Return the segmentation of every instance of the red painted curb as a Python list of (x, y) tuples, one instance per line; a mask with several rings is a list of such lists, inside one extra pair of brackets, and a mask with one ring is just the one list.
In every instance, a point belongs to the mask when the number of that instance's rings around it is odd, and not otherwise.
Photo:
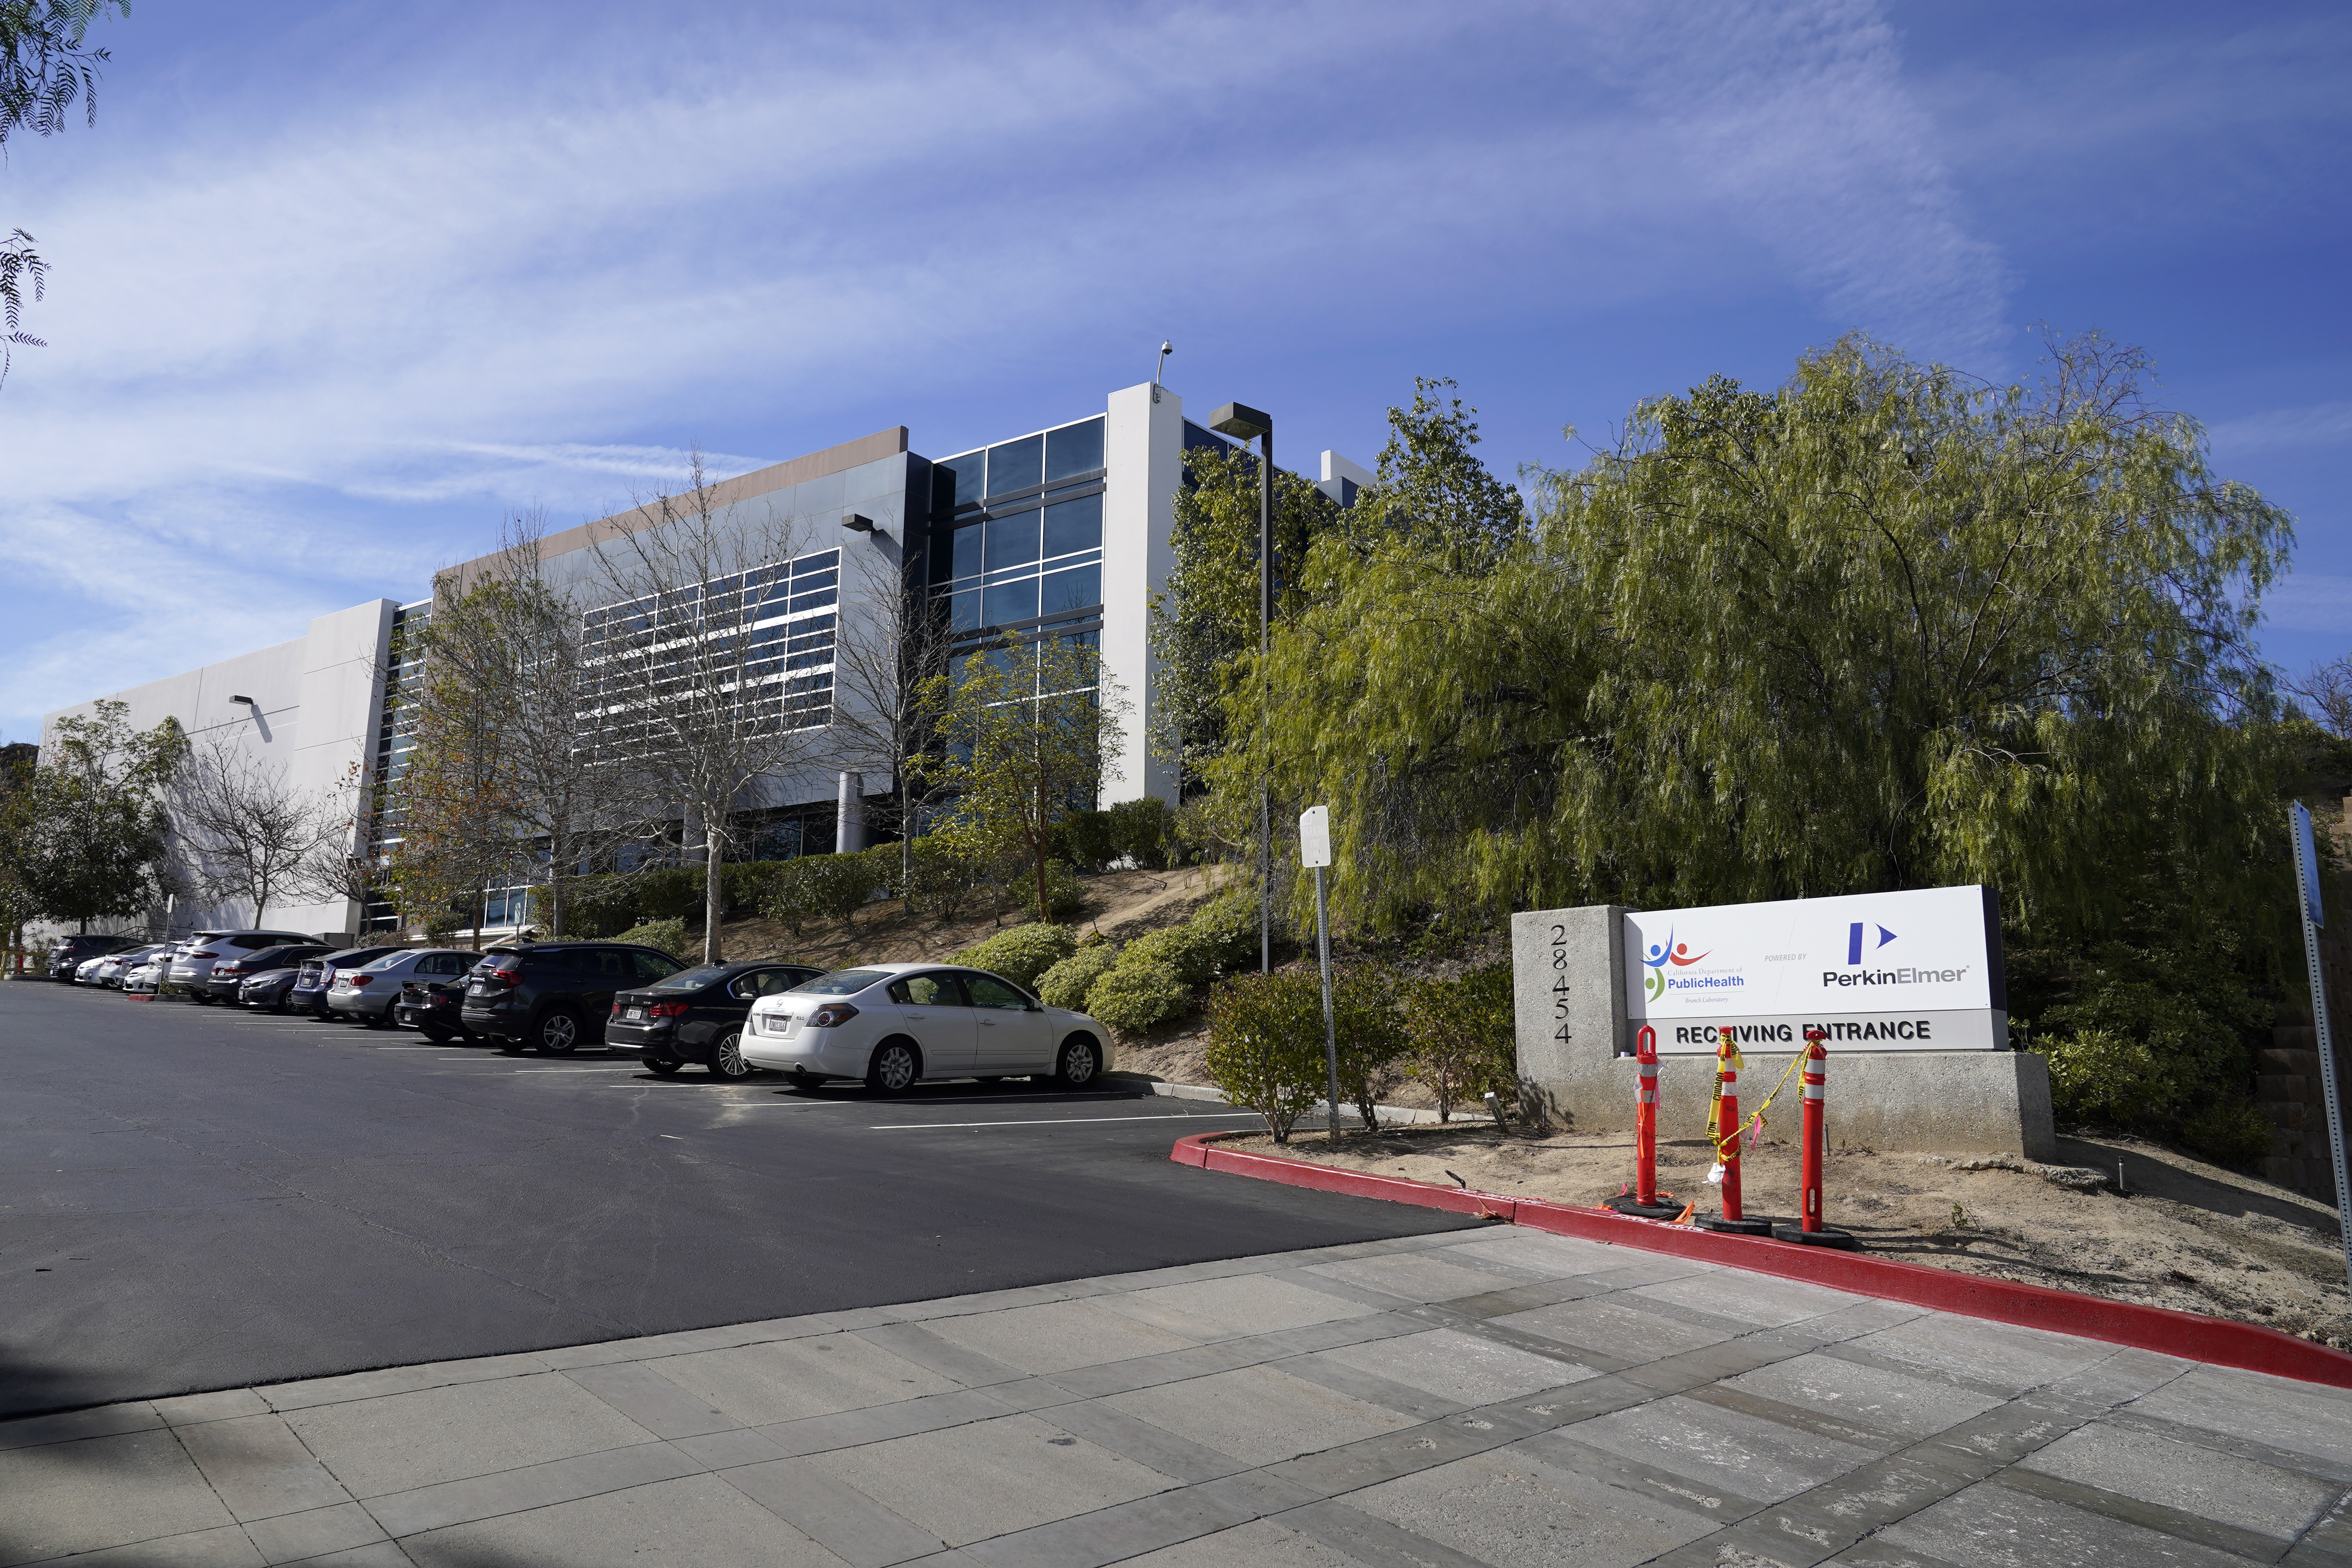
[(1235, 1133), (1192, 1134), (1176, 1142), (1171, 1159), (1213, 1171), (1500, 1219), (1550, 1233), (1712, 1262), (1922, 1307), (2123, 1344), (2186, 1359), (2336, 1386), (2352, 1388), (2352, 1355), (2264, 1327), (1933, 1268), (1929, 1266), (1771, 1240), (1729, 1236), (1615, 1213), (1471, 1191), (1274, 1156), (1210, 1147), (1214, 1141)]

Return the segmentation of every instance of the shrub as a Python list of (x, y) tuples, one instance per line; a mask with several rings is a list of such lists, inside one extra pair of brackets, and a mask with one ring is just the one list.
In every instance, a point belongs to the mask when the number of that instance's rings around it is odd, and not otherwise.
[(1511, 1098), (1517, 1089), (1516, 1022), (1510, 964), (1499, 962), (1451, 981), (1423, 982), (1406, 987), (1402, 997), (1408, 1046), (1405, 1071), (1431, 1089), (1442, 1122), (1449, 1121), (1453, 1110), (1490, 1091)]
[(1054, 964), (1039, 977), (1036, 988), (1042, 999), (1049, 1005), (1087, 1012), (1088, 990), (1114, 965), (1114, 952), (1105, 941), (1089, 945), (1082, 942), (1075, 952)]
[(2220, 1098), (2210, 1102), (2205, 1109), (2183, 1119), (2180, 1136), (2191, 1148), (2224, 1163), (2245, 1163), (2271, 1153), (2274, 1137), (2273, 1126), (2252, 1103), (2242, 1098)]
[(635, 887), (630, 907), (639, 921), (648, 922), (677, 918), (699, 926), (705, 907), (704, 870), (700, 866), (682, 866), (639, 872), (627, 879)]
[(564, 937), (579, 939), (608, 938), (635, 923), (635, 893), (629, 879), (611, 876), (598, 876), (568, 881), (564, 889)]
[(872, 850), (802, 858), (793, 883), (807, 910), (854, 926), (855, 916), (876, 894), (896, 880), (898, 847), (888, 846), (887, 865)]
[(1133, 961), (1125, 958), (1094, 983), (1087, 994), (1087, 1012), (1123, 1037), (1139, 1037), (1159, 1023), (1181, 1015), (1192, 1001), (1192, 990), (1164, 963), (1146, 960)]
[(1108, 819), (1107, 825), (1109, 853), (1103, 858), (1107, 860), (1125, 857), (1140, 868), (1161, 869), (1170, 866), (1177, 849), (1173, 814), (1163, 801), (1154, 796), (1118, 803), (1098, 815)]
[(1189, 921), (1219, 972), (1233, 973), (1256, 961), (1260, 948), (1260, 907), (1255, 887), (1244, 887), (1227, 890), (1197, 910)]
[(1118, 857), (1114, 816), (1110, 811), (1079, 810), (1068, 813), (1056, 826), (1057, 837), (1070, 861), (1089, 871), (1099, 871)]
[(1032, 922), (1003, 931), (951, 957), (951, 962), (995, 973), (1032, 991), (1037, 988), (1040, 976), (1076, 951), (1076, 935), (1066, 926)]
[(915, 840), (910, 854), (909, 885), (906, 894), (918, 911), (938, 918), (952, 918), (974, 902), (989, 889), (992, 879), (989, 868), (945, 837), (929, 836)]
[(2163, 1049), (2149, 1041), (2107, 1027), (2086, 1027), (2069, 1035), (2037, 1041), (2035, 1047), (2048, 1058), (2053, 1108), (2061, 1119), (2118, 1127), (2167, 1127), (2177, 1123), (2183, 1114), (2200, 1111), (2216, 1098), (2213, 1069), (2197, 1052)]
[(645, 922), (624, 931), (612, 940), (653, 948), (682, 961), (688, 959), (688, 937), (685, 921), (676, 918)]
[[(1046, 899), (1048, 918), (1057, 921), (1067, 921), (1077, 915), (1084, 907), (1085, 890), (1073, 867), (1066, 861), (1048, 860), (1046, 868)], [(1032, 884), (1024, 882), (1024, 889)]]
[[(1336, 969), (1333, 986), (1333, 1032), (1340, 1094), (1356, 1104), (1362, 1127), (1369, 1131), (1377, 1125), (1377, 1107), (1391, 1095), (1402, 1077), (1402, 1058), (1407, 1042), (1398, 1005), (1396, 977), (1384, 965), (1364, 964)], [(1320, 1025), (1320, 977), (1317, 973), (1318, 1021)]]
[[(1276, 1143), (1286, 1143), (1297, 1120), (1322, 1098), (1325, 1082), (1324, 1035), (1319, 975), (1295, 966), (1265, 974), (1245, 973), (1219, 983), (1210, 996), (1206, 1068), (1211, 1079), (1232, 1104), (1260, 1113)], [(1117, 980), (1116, 972), (1097, 985), (1097, 991)]]

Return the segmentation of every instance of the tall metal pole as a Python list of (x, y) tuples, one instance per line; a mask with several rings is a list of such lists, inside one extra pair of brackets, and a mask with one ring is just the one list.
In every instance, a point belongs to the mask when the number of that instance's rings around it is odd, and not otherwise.
[(1326, 1038), (1328, 1105), (1327, 1137), (1336, 1141), (1339, 1133), (1336, 1045), (1336, 1029), (1326, 896), (1328, 868), (1319, 865), (1315, 868), (1317, 907), (1318, 942), (1320, 966), (1322, 1000)]
[(1261, 875), (1261, 973), (1271, 973), (1270, 710), (1268, 668), (1272, 596), (1272, 563), (1271, 516), (1273, 480), (1272, 429), (1270, 418), (1262, 433), (1260, 534), (1261, 591), (1261, 617), (1258, 668), (1261, 695), (1261, 732), (1262, 740), (1260, 866)]
[(2291, 804), (2291, 821), (2315, 1037), (2328, 1131), (2340, 1240), (2346, 1262), (2347, 1286), (2352, 1286), (2352, 1226), (2347, 1224), (2347, 1208), (2352, 1208), (2352, 1197), (2347, 1196), (2347, 1159), (2334, 1047), (2316, 932), (2324, 919), (2311, 818), (2307, 810), (2298, 802)]

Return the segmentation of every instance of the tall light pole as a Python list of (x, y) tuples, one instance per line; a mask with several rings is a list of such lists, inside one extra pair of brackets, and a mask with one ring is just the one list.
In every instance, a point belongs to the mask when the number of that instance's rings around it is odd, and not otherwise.
[(1261, 440), (1259, 543), (1260, 576), (1259, 673), (1262, 746), (1259, 867), (1261, 877), (1261, 973), (1270, 972), (1271, 942), (1270, 743), (1266, 668), (1270, 648), (1273, 549), (1271, 525), (1274, 462), (1272, 453), (1273, 426), (1268, 414), (1232, 402), (1213, 414), (1210, 427), (1244, 441), (1255, 437)]

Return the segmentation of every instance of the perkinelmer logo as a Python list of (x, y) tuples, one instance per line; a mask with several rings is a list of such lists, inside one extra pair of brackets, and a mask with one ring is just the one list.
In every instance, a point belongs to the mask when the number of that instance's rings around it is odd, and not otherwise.
[[(1851, 965), (1859, 965), (1863, 961), (1865, 931), (1870, 922), (1857, 921), (1850, 924), (1847, 963)], [(1882, 925), (1877, 927), (1878, 938), (1874, 947), (1882, 947), (1897, 939), (1895, 934)]]
[[(1863, 970), (1858, 973), (1822, 972), (1823, 986), (1894, 985), (1959, 982), (1966, 974), (1967, 967), (1954, 969), (1920, 969), (1906, 967), (1884, 970)], [(1873, 923), (1858, 921), (1850, 924), (1847, 963), (1858, 970), (1863, 963), (1866, 932)], [(1896, 935), (1883, 926), (1876, 926), (1877, 939), (1872, 949), (1881, 948), (1896, 940)]]

